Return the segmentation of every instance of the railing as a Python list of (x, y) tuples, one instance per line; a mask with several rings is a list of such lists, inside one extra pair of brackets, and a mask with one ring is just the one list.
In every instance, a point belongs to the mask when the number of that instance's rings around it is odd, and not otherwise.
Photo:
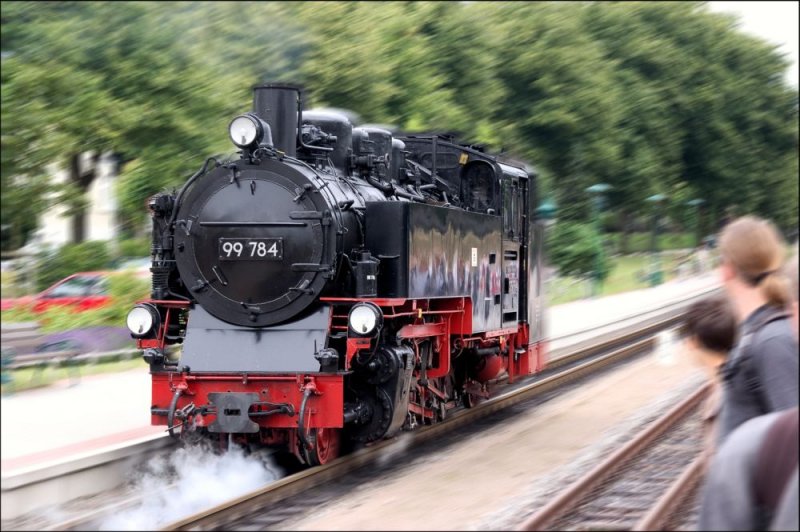
[(3, 351), (11, 350), (15, 353), (32, 353), (35, 347), (39, 345), (43, 336), (40, 330), (40, 325), (36, 322), (21, 322), (17, 323), (3, 323), (0, 327), (0, 335), (2, 339), (1, 343)]
[(12, 355), (12, 360), (8, 363), (4, 365), (4, 369), (18, 369), (30, 367), (42, 367), (60, 365), (66, 363), (78, 365), (85, 362), (94, 363), (112, 361), (123, 359), (129, 359), (140, 353), (140, 349), (133, 348), (102, 352), (81, 353), (77, 350), (69, 350), (17, 355)]
[(42, 371), (49, 367), (67, 366), (76, 368), (81, 365), (129, 359), (133, 358), (141, 352), (131, 343), (131, 347), (109, 351), (95, 352), (82, 352), (78, 349), (66, 349), (54, 351), (32, 352), (36, 347), (40, 345), (44, 337), (37, 322), (14, 323), (2, 324), (2, 342), (1, 346), (2, 356), (2, 373), (0, 383), (13, 386), (13, 370), (32, 368)]

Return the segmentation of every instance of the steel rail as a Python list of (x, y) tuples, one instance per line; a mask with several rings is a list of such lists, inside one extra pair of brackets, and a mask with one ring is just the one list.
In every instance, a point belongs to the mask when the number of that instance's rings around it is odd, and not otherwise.
[(682, 316), (676, 315), (677, 316), (661, 317), (657, 321), (645, 325), (642, 323), (627, 329), (619, 329), (627, 331), (621, 334), (617, 330), (616, 334), (610, 334), (602, 341), (593, 345), (586, 346), (579, 344), (558, 350), (564, 352), (559, 354), (558, 356), (547, 361), (546, 370), (552, 370), (565, 365), (609, 349), (615, 345), (619, 345), (638, 337), (648, 334), (652, 334), (679, 325), (682, 320)]
[[(333, 462), (286, 477), (263, 488), (163, 526), (161, 530), (224, 529), (233, 522), (252, 513), (254, 509), (282, 500), (319, 484), (339, 477), (353, 470), (374, 462), (381, 457), (383, 451), (399, 444), (397, 440), (387, 440), (337, 459)], [(464, 425), (472, 423), (495, 412), (533, 398), (587, 374), (597, 371), (613, 363), (635, 355), (653, 347), (655, 340), (652, 336), (634, 343), (552, 375), (504, 393), (476, 407), (460, 411), (444, 422), (419, 429), (412, 433), (408, 448), (416, 447), (425, 442), (442, 436)]]
[[(663, 313), (658, 321), (642, 326), (642, 322), (653, 320), (653, 316), (639, 322), (622, 327), (604, 336), (600, 342), (593, 345), (576, 344), (560, 350), (563, 354), (548, 361), (546, 371), (550, 371), (578, 361), (642, 336), (668, 328), (681, 320), (680, 316), (671, 315), (665, 318)], [(46, 530), (84, 529), (95, 519), (109, 510), (118, 511), (132, 507), (141, 502), (137, 497), (130, 497), (125, 500), (94, 510), (89, 513), (47, 526)], [(488, 414), (505, 407), (499, 401), (516, 392), (512, 390), (480, 405)], [(555, 387), (558, 383), (544, 378), (539, 385), (542, 392)], [(416, 431), (417, 443), (421, 443), (427, 438), (422, 434), (442, 425), (437, 425)], [(362, 450), (376, 452), (395, 442), (390, 440)], [(350, 458), (355, 461), (352, 465), (353, 469), (370, 461), (369, 456)], [(303, 478), (297, 477), (287, 477), (270, 485), (277, 487), (285, 483), (290, 483)], [(323, 474), (327, 466), (322, 466), (302, 473), (309, 474)], [(286, 488), (281, 498), (288, 497), (302, 490)], [(452, 423), (461, 417), (466, 411), (460, 411), (447, 420)], [(579, 371), (590, 372), (591, 368), (574, 368)], [(572, 335), (583, 335), (588, 330), (581, 330)], [(684, 304), (688, 304), (695, 296), (684, 299)], [(341, 473), (333, 473), (326, 478), (332, 478)], [(432, 437), (438, 433), (434, 433), (427, 437)], [(321, 475), (318, 480), (325, 480)], [(463, 420), (459, 425), (467, 421)], [(351, 457), (358, 453), (352, 453)], [(172, 524), (177, 526), (178, 522)], [(579, 376), (576, 372), (575, 377)]]
[(637, 531), (656, 531), (665, 530), (671, 518), (683, 504), (694, 490), (701, 479), (705, 470), (706, 462), (706, 456), (701, 454), (689, 465), (656, 503), (634, 526), (632, 530)]
[[(550, 362), (547, 371), (575, 363), (583, 358), (590, 357), (605, 349), (646, 334), (654, 332), (674, 324), (677, 318), (671, 317), (643, 328), (635, 329), (630, 328), (619, 334), (612, 339), (590, 348), (576, 349)], [(86, 514), (46, 526), (43, 530), (78, 530), (85, 529), (94, 521), (111, 511), (116, 512), (134, 507), (141, 502), (140, 498), (133, 496), (92, 511)], [(375, 445), (365, 450), (372, 450), (376, 453), (396, 442), (389, 440)], [(540, 383), (542, 393), (554, 387), (559, 383), (544, 379)], [(479, 406), (485, 409), (493, 406), (495, 402), (507, 396), (503, 394), (484, 403)], [(279, 487), (281, 482), (287, 483), (291, 480), (303, 480), (298, 477), (286, 477), (269, 486)], [(421, 438), (417, 441), (421, 444), (425, 437), (421, 435), (437, 425), (417, 430), (416, 434)], [(469, 411), (465, 410), (454, 414), (448, 421), (452, 423)], [(296, 490), (292, 491), (287, 488), (285, 492), (280, 498), (285, 498), (303, 490)], [(302, 472), (308, 474), (318, 473), (327, 465)], [(353, 463), (353, 469), (363, 464), (368, 463), (368, 460)], [(591, 371), (584, 368), (576, 368), (575, 377), (578, 371)], [(340, 473), (336, 473), (329, 478), (333, 478)], [(460, 424), (469, 421), (465, 419)], [(319, 480), (326, 480), (320, 476)], [(507, 393), (516, 393), (512, 391)]]
[(694, 409), (707, 395), (710, 389), (710, 383), (701, 386), (687, 398), (676, 405), (661, 417), (649, 425), (632, 439), (568, 487), (520, 526), (518, 530), (544, 530), (560, 517), (568, 514), (570, 510), (579, 505), (592, 490), (647, 448), (657, 438), (665, 433)]

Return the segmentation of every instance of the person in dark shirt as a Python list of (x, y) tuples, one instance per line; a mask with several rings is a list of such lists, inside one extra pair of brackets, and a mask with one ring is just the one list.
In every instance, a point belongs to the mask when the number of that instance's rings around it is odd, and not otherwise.
[(722, 384), (720, 376), (720, 368), (724, 363), (735, 343), (737, 332), (737, 320), (729, 301), (723, 296), (712, 296), (693, 303), (686, 312), (685, 321), (686, 339), (684, 345), (685, 350), (707, 373), (712, 387), (702, 410), (705, 452), (707, 456), (712, 456), (715, 447), (718, 418), (722, 397)]
[(755, 417), (736, 428), (720, 448), (711, 462), (703, 491), (697, 530), (724, 531), (797, 530), (797, 475), (798, 407)]
[(782, 269), (785, 247), (781, 236), (770, 222), (754, 217), (746, 216), (733, 221), (724, 228), (719, 240), (722, 282), (740, 322), (738, 342), (722, 369), (724, 389), (718, 437), (719, 445), (737, 427), (749, 419), (764, 414), (798, 406), (798, 346), (786, 311), (789, 300), (788, 282)]
[[(732, 432), (711, 462), (703, 490), (697, 530), (798, 530), (800, 523), (798, 477), (798, 407), (758, 416), (743, 423)], [(798, 258), (796, 254), (793, 259), (783, 270), (789, 280), (790, 308), (792, 327), (796, 339), (798, 335)]]

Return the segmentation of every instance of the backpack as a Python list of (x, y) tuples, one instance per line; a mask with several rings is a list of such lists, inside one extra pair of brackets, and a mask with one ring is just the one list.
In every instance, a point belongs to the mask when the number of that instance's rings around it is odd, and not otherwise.
[(794, 473), (798, 465), (799, 444), (798, 439), (799, 417), (798, 408), (796, 407), (781, 413), (771, 425), (759, 449), (752, 485), (757, 505), (761, 522), (766, 527), (774, 516), (782, 499), (783, 493), (791, 477)]
[(763, 415), (770, 411), (763, 394), (761, 381), (752, 362), (753, 356), (749, 348), (753, 338), (761, 329), (771, 322), (783, 319), (788, 319), (789, 315), (785, 310), (770, 305), (753, 323), (745, 327), (737, 349), (721, 368), (722, 377), (726, 381), (731, 381), (740, 371), (744, 377), (745, 386), (753, 394)]

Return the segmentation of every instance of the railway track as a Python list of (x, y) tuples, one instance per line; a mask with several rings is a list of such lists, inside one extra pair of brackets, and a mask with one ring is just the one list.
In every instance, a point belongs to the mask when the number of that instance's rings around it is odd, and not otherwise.
[[(286, 477), (257, 491), (166, 525), (162, 530), (260, 529), (271, 528), (297, 512), (314, 506), (314, 499), (306, 496), (289, 500), (293, 496), (330, 481), (357, 474), (368, 466), (380, 463), (386, 454), (401, 448), (404, 452), (434, 439), (438, 440), (463, 427), (474, 424), (493, 413), (544, 394), (591, 373), (597, 372), (611, 365), (652, 349), (655, 343), (655, 333), (674, 323), (674, 317), (647, 327), (646, 332), (630, 333), (624, 341), (629, 344), (601, 354), (595, 354), (601, 348), (593, 348), (594, 354), (576, 353), (560, 358), (545, 375), (509, 390), (492, 400), (471, 409), (461, 410), (443, 423), (419, 429), (399, 441), (385, 441), (343, 457), (329, 464)], [(374, 477), (375, 470), (366, 472), (367, 477)], [(357, 485), (360, 480), (355, 476), (352, 481)], [(322, 494), (321, 501), (329, 496)]]
[(569, 486), (525, 522), (519, 530), (662, 530), (678, 520), (678, 509), (692, 500), (703, 471), (701, 419), (699, 409), (709, 390), (709, 385), (704, 385), (644, 429), (626, 444)]
[[(475, 409), (460, 412), (450, 418), (447, 423), (417, 431), (411, 437), (415, 446), (519, 402), (554, 389), (568, 382), (634, 354), (638, 344), (640, 351), (653, 344), (655, 333), (674, 325), (680, 317), (683, 308), (697, 298), (703, 297), (716, 289), (710, 289), (686, 298), (673, 300), (638, 315), (616, 320), (604, 326), (591, 327), (594, 338), (591, 342), (585, 339), (587, 331), (576, 332), (574, 342), (563, 342), (569, 337), (563, 336), (552, 340), (550, 352), (552, 357), (547, 372), (525, 383), (509, 386), (503, 394)], [(341, 459), (324, 468), (317, 468), (284, 478), (263, 489), (264, 493), (255, 493), (239, 498), (240, 502), (261, 498), (277, 501), (285, 499), (304, 490), (306, 486), (334, 478), (375, 461), (398, 444), (393, 441), (387, 441)], [(57, 523), (44, 523), (40, 528), (51, 530), (90, 529), (98, 522), (98, 518), (112, 508), (115, 513), (134, 507), (142, 501), (136, 497), (129, 496), (104, 508), (94, 508), (80, 516)], [(208, 528), (202, 521), (194, 524), (185, 519), (167, 526), (175, 528)], [(221, 516), (228, 511), (218, 507), (203, 519), (215, 522), (213, 515)], [(606, 355), (597, 355), (620, 346), (626, 346)], [(593, 361), (584, 361), (589, 357), (595, 357)], [(640, 340), (649, 335), (650, 339)]]

